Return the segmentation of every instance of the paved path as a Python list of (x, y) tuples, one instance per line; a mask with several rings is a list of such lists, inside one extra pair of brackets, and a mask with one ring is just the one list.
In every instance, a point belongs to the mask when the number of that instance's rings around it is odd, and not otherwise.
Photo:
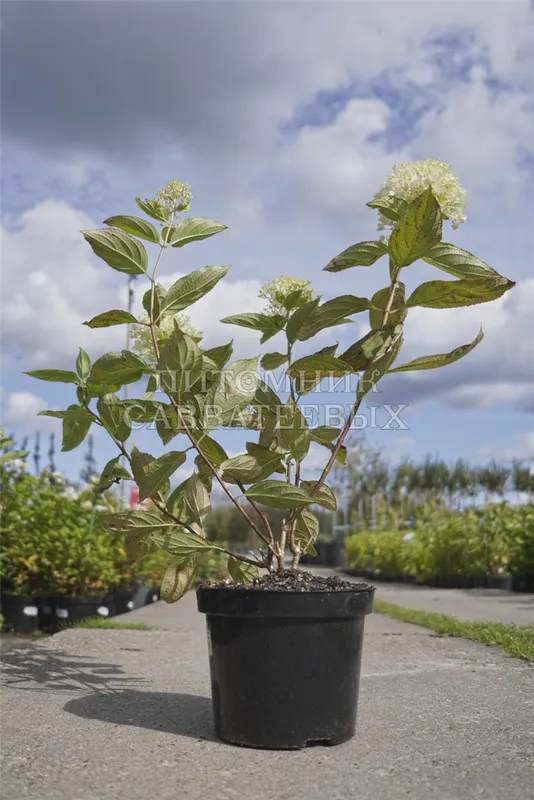
[[(534, 625), (534, 594), (511, 593), (500, 590), (484, 589), (461, 590), (457, 589), (441, 589), (403, 584), (372, 582), (377, 588), (376, 597), (384, 601), (415, 609), (446, 614), (465, 620), (511, 623), (518, 625)], [(350, 580), (359, 580), (346, 575), (342, 576)]]
[(158, 603), (128, 614), (124, 621), (141, 621), (167, 629), (154, 631), (72, 630), (5, 655), (2, 724), (2, 800), (260, 800), (472, 800), (532, 800), (531, 782), (534, 735), (534, 671), (533, 666), (505, 655), (497, 650), (463, 640), (436, 637), (422, 628), (401, 623), (376, 614), (367, 619), (357, 738), (341, 746), (289, 752), (253, 750), (224, 745), (213, 737), (204, 617), (197, 613), (194, 593), (175, 606)]

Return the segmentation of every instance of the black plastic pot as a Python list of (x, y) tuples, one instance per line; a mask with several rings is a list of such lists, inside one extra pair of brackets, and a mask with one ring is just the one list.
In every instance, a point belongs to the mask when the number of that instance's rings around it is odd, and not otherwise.
[(58, 623), (64, 623), (73, 624), (89, 617), (99, 617), (106, 618), (114, 615), (114, 606), (110, 597), (86, 597), (80, 596), (74, 597), (65, 596), (58, 598), (55, 611)]
[(500, 576), (488, 576), (487, 581), (487, 587), (491, 589), (499, 589), (507, 591), (512, 591), (512, 580), (511, 576), (502, 577)]
[(39, 624), (40, 629), (53, 633), (57, 626), (56, 623), (56, 607), (58, 599), (57, 596), (43, 596), (36, 598), (38, 608)]
[(512, 577), (512, 591), (521, 592), (527, 593), (534, 592), (534, 574), (520, 573), (522, 574), (517, 574)]
[(144, 605), (149, 605), (154, 602), (160, 601), (160, 587), (150, 587), (145, 599)]
[(330, 541), (325, 543), (325, 565), (329, 567), (338, 568), (345, 565), (344, 554), (344, 542)]
[(11, 595), (5, 594), (1, 596), (1, 612), (4, 618), (4, 625), (9, 629), (17, 633), (32, 633), (39, 630), (39, 610), (36, 598), (34, 597), (22, 595)]
[(113, 595), (113, 609), (115, 615), (126, 613), (134, 609), (134, 599), (133, 601), (134, 592), (134, 588), (124, 588), (116, 591)]
[(198, 609), (207, 615), (207, 622), (215, 732), (222, 740), (238, 745), (271, 749), (299, 749), (314, 744), (336, 745), (350, 739), (355, 731), (365, 615), (372, 612), (374, 589), (334, 592), (302, 592), (268, 591), (246, 588), (233, 589), (200, 587), (197, 591)]

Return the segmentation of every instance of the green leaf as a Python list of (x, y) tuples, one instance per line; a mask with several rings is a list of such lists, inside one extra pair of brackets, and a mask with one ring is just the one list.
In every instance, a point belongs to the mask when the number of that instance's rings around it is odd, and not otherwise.
[(62, 419), (68, 419), (72, 421), (90, 422), (94, 421), (94, 416), (89, 411), (82, 407), (77, 405), (72, 405), (66, 410), (46, 410), (38, 412), (38, 416), (45, 416)]
[(277, 352), (273, 352), (264, 355), (261, 359), (260, 364), (264, 370), (272, 370), (276, 369), (283, 364), (288, 360), (288, 356)]
[[(259, 439), (259, 445), (263, 448), (272, 450), (280, 454), (284, 455), (290, 451), (282, 437), (279, 427), (279, 421), (277, 416), (270, 416), (265, 419), (262, 417), (261, 429)], [(247, 450), (250, 448), (247, 444)]]
[[(137, 447), (133, 446), (131, 453), (131, 465), (134, 479), (139, 489), (144, 482), (147, 467), (156, 461), (155, 457), (148, 453), (139, 451)], [(167, 477), (160, 485), (158, 489), (154, 490), (152, 497), (164, 503), (170, 490), (170, 482)]]
[(395, 360), (403, 344), (403, 336), (398, 336), (392, 347), (373, 361), (366, 370), (360, 379), (356, 398), (360, 399), (368, 393), (388, 371)]
[(173, 397), (181, 404), (185, 395), (201, 374), (202, 366), (202, 354), (196, 342), (189, 336), (181, 331), (175, 322), (173, 332), (161, 350), (158, 366), (162, 390)]
[(257, 446), (250, 452), (224, 461), (221, 465), (223, 472), (222, 478), (226, 482), (248, 484), (263, 480), (276, 471), (281, 462), (281, 455), (275, 451)]
[[(74, 449), (82, 443), (86, 437), (90, 429), (93, 419), (92, 415), (85, 419), (77, 418), (71, 415), (63, 419), (62, 428), (62, 452), (66, 452)], [(68, 409), (77, 413), (80, 407), (72, 404)]]
[(294, 534), (295, 541), (303, 552), (307, 551), (309, 547), (313, 545), (317, 538), (319, 533), (319, 520), (316, 515), (307, 509), (303, 509), (298, 517), (295, 525)]
[(51, 382), (55, 382), (79, 384), (81, 379), (72, 371), (49, 369), (44, 369), (42, 370), (36, 370), (25, 372), (24, 374), (37, 379)]
[(369, 208), (379, 210), (383, 216), (389, 220), (396, 222), (405, 214), (408, 206), (407, 202), (400, 198), (389, 196), (385, 196), (374, 199), (366, 204)]
[(156, 534), (155, 539), (165, 551), (172, 555), (180, 557), (182, 559), (195, 558), (212, 549), (213, 545), (202, 536), (187, 531), (175, 526), (167, 529), (164, 535)]
[(169, 518), (164, 517), (158, 511), (130, 510), (124, 512), (105, 515), (100, 516), (101, 523), (111, 532), (116, 534), (135, 533), (139, 535), (155, 535), (159, 536), (161, 542), (161, 537), (165, 535), (171, 530), (181, 530), (174, 521)]
[(108, 461), (100, 476), (99, 482), (94, 490), (98, 493), (101, 493), (109, 489), (114, 484), (119, 483), (121, 479), (133, 479), (129, 472), (120, 462), (121, 456), (118, 456)]
[(319, 298), (310, 301), (299, 308), (292, 314), (287, 323), (286, 330), (287, 339), (292, 344), (296, 341), (301, 330), (304, 325), (308, 320), (318, 306), (320, 301)]
[(470, 352), (481, 342), (484, 337), (482, 329), (480, 329), (479, 334), (471, 343), (457, 347), (449, 353), (424, 356), (393, 369), (388, 370), (389, 374), (398, 372), (433, 369), (446, 366), (462, 358)]
[(326, 346), (318, 351), (316, 352), (320, 355), (323, 355), (334, 356), (336, 352), (339, 342), (332, 345)]
[(441, 240), (442, 232), (442, 217), (440, 207), (430, 186), (410, 203), (405, 212), (392, 232), (388, 243), (388, 247), (391, 258), (397, 267), (407, 266), (427, 254), (428, 250), (433, 247)]
[(233, 350), (233, 340), (227, 344), (203, 351), (203, 355), (205, 356), (215, 363), (219, 369), (222, 369), (231, 357)]
[(253, 330), (261, 331), (263, 333), (259, 343), (263, 343), (283, 329), (285, 324), (285, 318), (281, 315), (268, 315), (260, 313), (245, 313), (222, 318), (221, 322), (227, 324), (233, 324)]
[(257, 567), (251, 564), (243, 562), (234, 556), (229, 556), (227, 566), (228, 571), (231, 577), (236, 583), (243, 584), (250, 584), (259, 574)]
[(97, 402), (97, 410), (106, 430), (116, 439), (121, 442), (126, 441), (130, 435), (131, 431), (131, 427), (128, 421), (127, 409), (124, 403), (114, 393), (106, 393), (99, 398)]
[(137, 217), (125, 215), (114, 216), (104, 220), (104, 224), (120, 229), (125, 232), (156, 244), (160, 243), (160, 238), (158, 230), (150, 223)]
[(198, 567), (196, 560), (189, 560), (185, 561), (180, 561), (169, 565), (164, 573), (161, 585), (161, 598), (166, 602), (170, 604), (178, 601), (189, 591), (193, 584), (197, 575)]
[(432, 247), (422, 260), (458, 278), (467, 279), (492, 278), (497, 279), (501, 278), (498, 272), (469, 252), (452, 244), (441, 242)]
[(198, 269), (181, 278), (173, 284), (162, 301), (160, 316), (164, 317), (175, 314), (195, 303), (211, 290), (229, 270), (230, 266), (206, 266)]
[(198, 475), (194, 473), (177, 487), (170, 496), (167, 503), (168, 508), (172, 514), (184, 522), (188, 523), (192, 522), (196, 523), (202, 527), (205, 519), (210, 511), (210, 496), (205, 484)]
[(76, 363), (76, 370), (78, 375), (81, 380), (85, 380), (88, 376), (90, 372), (91, 366), (91, 362), (90, 358), (86, 352), (81, 348), (79, 348), (79, 352)]
[(310, 429), (310, 435), (313, 441), (322, 444), (326, 443), (328, 444), (332, 442), (332, 440), (337, 438), (341, 432), (341, 429), (331, 426), (318, 426), (318, 427)]
[(387, 244), (381, 241), (364, 241), (357, 244), (350, 246), (329, 262), (323, 271), (338, 272), (350, 268), (360, 266), (369, 266), (373, 264), (380, 258), (388, 252)]
[(191, 433), (200, 452), (209, 460), (211, 464), (217, 467), (221, 466), (229, 457), (223, 447), (214, 439), (205, 432), (194, 429)]
[(143, 201), (139, 198), (135, 198), (136, 203), (142, 211), (152, 218), (162, 222), (168, 222), (169, 216), (166, 208), (157, 200), (148, 200)]
[(186, 460), (186, 453), (178, 451), (171, 451), (143, 466), (143, 477), (137, 482), (139, 487), (139, 500), (142, 501), (155, 495), (172, 475)]
[[(168, 242), (174, 247), (181, 247), (191, 242), (203, 240), (227, 229), (226, 225), (208, 219), (200, 218), (187, 218), (179, 221), (172, 229)], [(162, 232), (162, 237), (166, 239), (167, 231), (165, 227)]]
[(96, 255), (104, 260), (109, 266), (118, 271), (129, 274), (146, 274), (148, 259), (146, 251), (143, 245), (130, 235), (118, 230), (98, 229), (89, 231), (82, 231), (82, 234)]
[(257, 370), (257, 357), (253, 358), (235, 361), (225, 368), (217, 377), (215, 381), (208, 391), (206, 397), (206, 407), (213, 410), (216, 416), (210, 428), (229, 424), (236, 412), (243, 409), (251, 403), (260, 385), (260, 380)]
[(274, 480), (267, 480), (254, 485), (245, 492), (246, 497), (268, 507), (285, 509), (290, 508), (302, 507), (314, 502), (307, 492), (301, 488), (293, 486), (286, 482)]
[(303, 291), (302, 289), (298, 289), (288, 294), (283, 300), (282, 304), (284, 308), (288, 311), (293, 311), (301, 305), (302, 305)]
[(205, 487), (209, 494), (211, 493), (214, 476), (211, 470), (201, 455), (200, 454), (195, 457), (194, 462), (198, 472), (198, 477)]
[(341, 355), (341, 359), (349, 363), (354, 371), (359, 371), (368, 367), (373, 360), (381, 356), (390, 347), (396, 336), (394, 329), (388, 326), (379, 330), (371, 331), (355, 343), (346, 351)]
[(28, 455), (28, 451), (9, 451), (0, 454), (0, 466), (18, 459), (26, 457)]
[[(378, 330), (382, 327), (384, 318), (385, 310), (389, 300), (391, 288), (389, 286), (376, 292), (371, 301), (371, 307), (369, 313), (370, 326), (374, 330)], [(405, 296), (405, 284), (399, 281), (395, 286), (395, 290), (393, 299), (388, 317), (387, 324), (391, 326), (402, 324), (407, 314)]]
[(303, 324), (298, 335), (298, 340), (304, 341), (312, 337), (320, 331), (326, 328), (349, 322), (346, 317), (370, 309), (370, 301), (366, 298), (361, 298), (350, 295), (344, 295), (328, 301), (312, 310), (311, 314), (307, 321)]
[[(154, 284), (154, 291), (153, 318), (156, 323), (159, 319), (161, 314), (161, 307), (167, 293), (167, 290), (159, 284)], [(152, 300), (152, 287), (144, 293), (142, 303), (146, 313), (150, 316)]]
[(91, 383), (89, 379), (86, 383), (84, 388), (87, 399), (97, 398), (101, 395), (104, 390), (111, 392), (117, 392), (122, 386), (118, 383), (116, 384), (108, 382), (104, 385), (104, 384)]
[(453, 308), (473, 305), (491, 301), (497, 299), (514, 286), (515, 282), (504, 278), (500, 280), (490, 279), (441, 281), (437, 280), (424, 283), (415, 289), (407, 302), (408, 307), (418, 306), (432, 308)]
[(254, 396), (251, 401), (251, 403), (260, 413), (270, 415), (275, 415), (278, 413), (278, 409), (283, 405), (282, 402), (278, 396), (265, 382), (260, 380)]
[(323, 484), (311, 495), (311, 493), (316, 483), (315, 481), (302, 481), (302, 485), (305, 486), (312, 497), (312, 502), (317, 504), (330, 511), (337, 511), (337, 500), (332, 490), (325, 484)]
[(337, 377), (345, 375), (352, 372), (352, 367), (341, 359), (334, 356), (317, 353), (297, 360), (290, 366), (286, 372), (293, 377), (297, 377), (304, 374), (305, 376), (319, 374), (321, 378), (331, 376)]
[(118, 325), (132, 323), (137, 323), (138, 321), (131, 313), (121, 310), (114, 309), (98, 315), (90, 320), (82, 323), (92, 329), (97, 328), (105, 328)]
[(299, 463), (303, 461), (309, 451), (310, 441), (310, 436), (307, 423), (304, 416), (292, 398), (290, 397), (285, 405), (280, 408), (280, 419), (279, 426), (281, 435), (295, 461)]
[[(317, 426), (319, 427), (310, 429), (310, 436), (313, 441), (327, 448), (332, 452), (334, 451), (334, 447), (333, 440), (338, 438), (341, 432), (341, 429), (328, 426)], [(347, 449), (345, 446), (341, 446), (338, 451), (336, 457), (336, 461), (341, 464), (345, 464), (347, 457)]]
[(96, 360), (92, 366), (88, 380), (90, 383), (111, 386), (120, 386), (136, 382), (141, 379), (147, 367), (146, 363), (137, 355), (124, 349), (121, 353), (115, 352), (108, 353)]

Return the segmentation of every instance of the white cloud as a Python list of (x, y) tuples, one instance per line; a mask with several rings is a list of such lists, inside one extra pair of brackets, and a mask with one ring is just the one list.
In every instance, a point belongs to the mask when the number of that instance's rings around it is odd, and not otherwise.
[(53, 433), (57, 435), (61, 435), (61, 420), (44, 416), (38, 416), (39, 412), (50, 406), (42, 397), (30, 392), (10, 392), (2, 403), (2, 426), (10, 428), (16, 428), (19, 436), (38, 432), (44, 435)]
[(49, 200), (21, 214), (15, 227), (3, 230), (3, 346), (9, 357), (21, 358), (24, 368), (72, 366), (80, 345), (92, 355), (99, 350), (120, 348), (124, 341), (117, 329), (91, 331), (81, 323), (104, 310), (123, 307), (126, 292), (125, 279), (108, 269), (98, 266), (79, 230), (97, 227), (86, 214), (61, 201)]
[(6, 425), (14, 425), (25, 424), (30, 421), (33, 423), (38, 412), (46, 408), (46, 401), (42, 398), (30, 392), (13, 392), (6, 398), (3, 414), (3, 420)]
[(534, 431), (523, 431), (515, 436), (514, 446), (508, 449), (505, 454), (505, 457), (509, 459), (515, 459), (527, 461), (534, 461)]

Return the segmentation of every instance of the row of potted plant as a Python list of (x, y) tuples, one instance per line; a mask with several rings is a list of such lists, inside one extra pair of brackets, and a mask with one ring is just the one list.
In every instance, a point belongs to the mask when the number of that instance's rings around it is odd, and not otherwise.
[(362, 531), (348, 537), (345, 546), (348, 568), (357, 574), (377, 580), (398, 580), (450, 588), (465, 588), (484, 587), (523, 591), (534, 591), (534, 505), (515, 506), (505, 503), (500, 503), (479, 509), (471, 508), (462, 512), (437, 511), (410, 531), (402, 530)]

